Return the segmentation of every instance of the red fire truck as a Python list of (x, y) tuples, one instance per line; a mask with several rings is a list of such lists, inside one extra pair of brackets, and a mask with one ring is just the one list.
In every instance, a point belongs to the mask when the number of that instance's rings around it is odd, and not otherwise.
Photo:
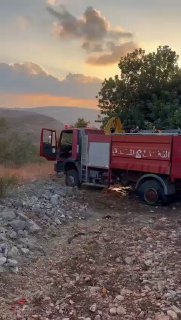
[(57, 173), (64, 172), (67, 186), (79, 186), (83, 184), (95, 186), (106, 187), (120, 183), (121, 185), (134, 184), (137, 192), (141, 199), (150, 205), (155, 205), (159, 203), (165, 203), (175, 194), (179, 187), (181, 180), (181, 135), (177, 132), (148, 133), (148, 132), (126, 134), (126, 133), (119, 134), (105, 135), (103, 130), (68, 128), (62, 131), (57, 140), (57, 135), (55, 130), (43, 128), (41, 134), (40, 155), (50, 161), (55, 161), (55, 170)]

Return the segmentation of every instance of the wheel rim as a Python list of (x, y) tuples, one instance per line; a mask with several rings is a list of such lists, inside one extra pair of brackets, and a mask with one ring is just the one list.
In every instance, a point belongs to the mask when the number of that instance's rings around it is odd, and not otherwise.
[(144, 194), (144, 198), (146, 202), (150, 204), (154, 204), (158, 201), (159, 197), (158, 192), (156, 189), (153, 188), (149, 188), (151, 189), (146, 190)]

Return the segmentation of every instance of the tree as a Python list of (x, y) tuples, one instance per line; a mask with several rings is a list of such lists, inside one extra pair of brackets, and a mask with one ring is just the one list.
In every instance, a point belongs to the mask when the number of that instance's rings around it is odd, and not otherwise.
[(98, 94), (99, 107), (105, 120), (113, 116), (119, 116), (122, 121), (125, 128), (129, 130), (133, 127), (138, 126), (144, 129), (156, 126), (163, 129), (181, 127), (181, 71), (178, 66), (178, 57), (175, 51), (173, 51), (167, 46), (159, 46), (156, 52), (146, 54), (144, 50), (140, 49), (133, 52), (124, 57), (122, 57), (118, 65), (120, 72), (120, 76), (117, 75), (113, 78), (105, 79), (102, 85), (102, 88)]
[(78, 128), (87, 128), (90, 123), (90, 121), (87, 121), (83, 118), (78, 118), (74, 125), (73, 126), (73, 127)]

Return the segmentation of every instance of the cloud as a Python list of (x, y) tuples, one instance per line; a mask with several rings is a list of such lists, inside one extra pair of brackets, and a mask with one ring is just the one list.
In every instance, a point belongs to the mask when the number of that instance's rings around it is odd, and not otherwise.
[(16, 22), (17, 20), (17, 24), (20, 30), (25, 31), (26, 31), (29, 26), (31, 21), (30, 17), (26, 16), (18, 16)]
[(56, 6), (62, 3), (64, 3), (62, 2), (66, 0), (47, 0), (47, 4), (51, 6)]
[(53, 5), (52, 6), (56, 4), (57, 0), (47, 0), (47, 4), (49, 5)]
[(4, 63), (0, 63), (0, 94), (38, 94), (42, 95), (44, 94), (53, 96), (60, 97), (64, 96), (79, 99), (94, 99), (101, 86), (101, 80), (97, 78), (87, 77), (81, 74), (71, 74), (67, 75), (65, 79), (61, 80), (47, 73), (43, 68), (36, 64), (31, 62), (21, 64), (17, 63), (10, 65)]
[(80, 99), (76, 98), (55, 96), (44, 94), (4, 94), (0, 93), (0, 108), (22, 108), (43, 107), (48, 106), (53, 107), (51, 106), (58, 107), (62, 106), (65, 107), (76, 107), (84, 109), (90, 108), (93, 109), (97, 109), (97, 101), (94, 99)]
[(121, 57), (126, 55), (128, 53), (133, 51), (137, 46), (134, 42), (127, 42), (117, 46), (113, 44), (110, 49), (110, 53), (106, 53), (98, 56), (92, 56), (87, 59), (87, 63), (89, 64), (96, 65), (107, 65), (115, 63), (119, 61)]
[(67, 3), (68, 0), (48, 0), (46, 1), (48, 5), (53, 6), (58, 6), (58, 5)]
[(132, 37), (132, 34), (124, 31), (120, 29), (116, 29), (111, 28), (110, 23), (101, 13), (101, 12), (89, 6), (85, 11), (82, 17), (78, 19), (66, 10), (65, 6), (61, 6), (59, 11), (52, 7), (48, 7), (47, 9), (51, 15), (58, 19), (57, 27), (56, 31), (60, 38), (79, 38), (83, 40), (83, 45), (85, 41), (86, 42), (96, 42), (100, 40), (109, 39), (115, 40), (122, 38), (128, 38)]
[[(133, 34), (124, 30), (120, 27), (112, 27), (108, 19), (102, 15), (102, 13), (92, 7), (88, 7), (84, 12), (82, 17), (78, 18), (71, 14), (64, 6), (60, 6), (59, 10), (50, 5), (47, 9), (48, 11), (56, 20), (53, 24), (53, 33), (61, 39), (64, 40), (75, 40), (81, 41), (81, 46), (88, 54), (93, 53), (99, 53), (104, 52), (104, 56), (112, 56), (114, 57), (109, 59), (109, 63), (113, 63), (118, 62), (113, 58), (116, 56), (115, 52), (119, 51), (126, 54), (126, 48), (131, 46), (127, 44), (132, 42)], [(94, 61), (94, 57), (91, 57), (87, 60)], [(112, 44), (112, 48), (110, 50), (110, 43)], [(99, 59), (95, 61), (97, 65), (99, 60)], [(119, 60), (120, 56), (117, 54)], [(125, 50), (122, 50), (124, 46)], [(120, 50), (117, 48), (120, 47)]]

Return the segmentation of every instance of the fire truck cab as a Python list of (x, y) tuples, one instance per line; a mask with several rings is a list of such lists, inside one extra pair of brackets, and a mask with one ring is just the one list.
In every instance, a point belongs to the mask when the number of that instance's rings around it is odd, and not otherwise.
[(95, 129), (87, 129), (68, 128), (62, 131), (58, 137), (56, 131), (43, 128), (41, 134), (40, 151), (40, 155), (50, 161), (56, 162), (54, 168), (57, 173), (64, 172), (66, 185), (71, 186), (79, 186), (83, 184), (102, 187), (107, 187), (119, 183), (123, 185), (134, 184), (140, 198), (150, 205), (167, 202), (169, 198), (175, 194), (181, 182), (181, 135), (177, 132), (153, 133), (142, 133), (128, 134), (124, 133), (120, 134), (105, 135), (104, 131)]
[[(71, 186), (79, 186), (83, 183), (92, 183), (94, 182), (99, 185), (98, 181), (94, 173), (94, 179), (90, 176), (88, 179), (88, 137), (93, 136), (98, 136), (102, 135), (105, 139), (104, 131), (96, 129), (83, 129), (69, 128), (62, 131), (58, 137), (56, 131), (49, 129), (43, 128), (41, 134), (40, 155), (50, 161), (55, 161), (55, 165), (54, 168), (56, 173), (64, 172), (66, 185)], [(100, 157), (99, 150), (95, 150), (95, 154)], [(97, 168), (99, 172), (102, 168), (100, 162), (100, 166), (101, 167)]]

